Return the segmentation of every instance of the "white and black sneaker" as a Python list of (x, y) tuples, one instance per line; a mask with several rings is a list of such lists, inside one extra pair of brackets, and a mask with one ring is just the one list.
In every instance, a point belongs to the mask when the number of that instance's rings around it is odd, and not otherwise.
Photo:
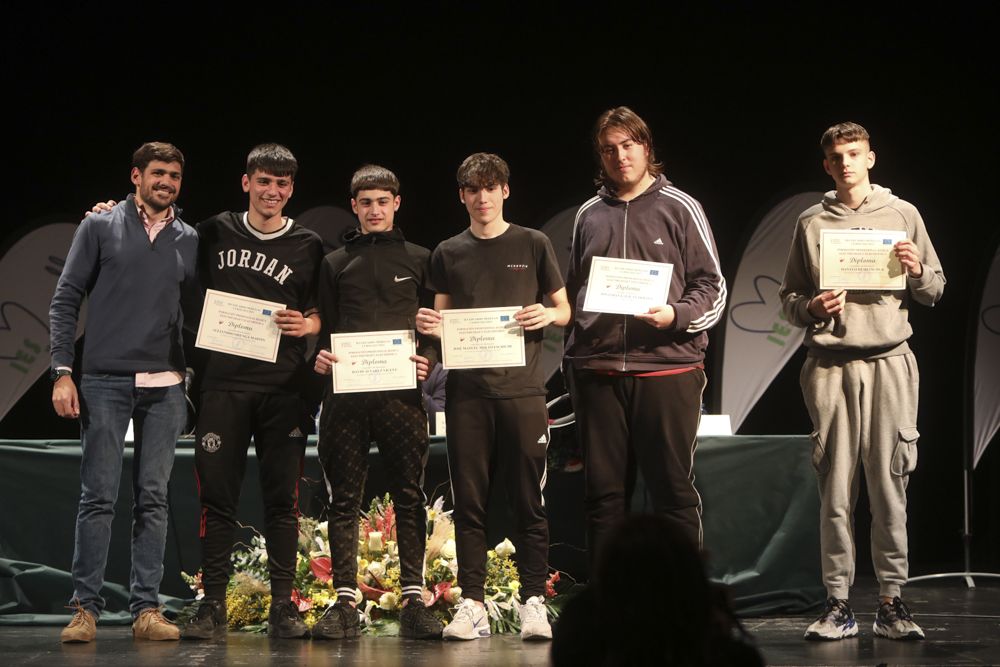
[(858, 627), (851, 608), (846, 600), (830, 597), (826, 602), (826, 606), (822, 615), (807, 628), (804, 636), (805, 640), (837, 640), (856, 636), (858, 632)]
[(892, 639), (919, 640), (925, 637), (923, 630), (915, 623), (909, 610), (898, 596), (893, 598), (891, 602), (881, 602), (878, 608), (873, 626), (873, 631), (875, 635)]

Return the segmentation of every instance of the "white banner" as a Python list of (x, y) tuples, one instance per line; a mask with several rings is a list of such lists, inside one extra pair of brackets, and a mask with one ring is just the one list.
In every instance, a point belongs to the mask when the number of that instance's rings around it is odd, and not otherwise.
[(973, 420), (973, 469), (977, 466), (982, 455), (1000, 427), (1000, 247), (994, 255), (983, 290), (983, 297), (979, 310), (974, 377)]
[[(50, 367), (49, 326), (49, 306), (77, 225), (65, 223), (48, 224), (28, 232), (12, 245), (0, 260), (0, 419), (3, 419), (20, 398)], [(76, 337), (82, 335), (85, 313), (81, 313)]]
[(778, 291), (784, 272), (796, 220), (805, 209), (821, 201), (823, 194), (819, 192), (805, 192), (786, 199), (773, 208), (760, 222), (749, 241), (739, 264), (736, 275), (730, 284), (730, 307), (726, 323), (723, 353), (721, 414), (729, 414), (734, 431), (738, 429), (771, 382), (798, 348), (804, 337), (803, 330), (790, 325), (782, 314)]

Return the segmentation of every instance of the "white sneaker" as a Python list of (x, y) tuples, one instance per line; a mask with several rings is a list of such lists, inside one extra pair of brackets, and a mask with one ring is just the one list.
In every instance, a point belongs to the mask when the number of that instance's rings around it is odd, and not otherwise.
[(895, 639), (919, 640), (925, 638), (923, 630), (915, 623), (908, 608), (898, 596), (893, 598), (891, 602), (881, 602), (878, 608), (873, 626), (874, 635)]
[(470, 640), (491, 636), (489, 621), (485, 608), (480, 604), (470, 599), (463, 599), (456, 608), (456, 612), (453, 619), (444, 629), (442, 635), (444, 639), (459, 640)]
[(840, 640), (858, 635), (858, 627), (853, 612), (846, 600), (830, 597), (826, 602), (825, 610), (820, 617), (808, 627), (803, 637), (807, 640)]
[(551, 627), (547, 618), (547, 612), (542, 595), (529, 598), (524, 604), (518, 606), (521, 622), (521, 640), (533, 640), (552, 639)]

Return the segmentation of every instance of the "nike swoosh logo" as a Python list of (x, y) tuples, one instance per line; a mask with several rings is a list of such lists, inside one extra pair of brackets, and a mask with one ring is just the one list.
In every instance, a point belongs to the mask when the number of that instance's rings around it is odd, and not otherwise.
[(404, 277), (394, 276), (394, 282), (398, 283), (406, 280), (410, 280), (413, 279), (413, 276), (408, 276)]

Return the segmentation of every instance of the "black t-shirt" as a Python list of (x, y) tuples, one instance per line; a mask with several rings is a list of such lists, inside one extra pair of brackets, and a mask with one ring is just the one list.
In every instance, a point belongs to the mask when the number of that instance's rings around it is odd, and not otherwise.
[[(199, 224), (199, 276), (205, 288), (286, 304), (286, 308), (307, 314), (317, 309), (317, 277), (323, 254), (322, 241), (318, 235), (288, 219), (284, 229), (265, 235), (249, 226), (245, 213), (224, 212)], [(277, 359), (273, 363), (217, 352), (209, 353), (202, 389), (273, 393), (300, 393), (308, 370), (305, 366), (306, 339), (281, 335)]]
[[(480, 239), (467, 230), (439, 244), (431, 257), (431, 280), (436, 292), (450, 295), (452, 308), (478, 308), (512, 306), (526, 306), (541, 302), (543, 296), (556, 291), (564, 285), (551, 243), (546, 235), (539, 231), (511, 224), (503, 234), (489, 239)], [(523, 367), (513, 367), (482, 369), (457, 369), (449, 373), (448, 394), (458, 391), (489, 398), (511, 398), (546, 394), (540, 364), (543, 330), (524, 331), (527, 364)]]

